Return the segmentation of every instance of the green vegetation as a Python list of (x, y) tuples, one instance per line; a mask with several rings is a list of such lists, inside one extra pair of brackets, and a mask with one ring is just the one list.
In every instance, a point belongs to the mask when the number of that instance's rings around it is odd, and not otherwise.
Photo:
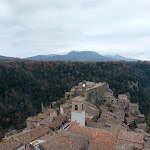
[(35, 115), (41, 111), (41, 103), (47, 106), (52, 102), (58, 100), (64, 96), (65, 91), (69, 91), (72, 86), (83, 80), (86, 80), (98, 82), (107, 82), (114, 91), (116, 97), (118, 93), (124, 93), (129, 92), (131, 97), (131, 102), (139, 102), (141, 112), (146, 115), (150, 114), (150, 62), (99, 62), (95, 63), (71, 62), (40, 62), (32, 61), (10, 60), (4, 60), (0, 62), (0, 137), (11, 127), (18, 129), (22, 129), (25, 125), (25, 119), (29, 116)]

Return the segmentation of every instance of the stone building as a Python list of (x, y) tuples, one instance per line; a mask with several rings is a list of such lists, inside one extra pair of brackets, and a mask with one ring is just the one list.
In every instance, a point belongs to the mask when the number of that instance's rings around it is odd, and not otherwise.
[(129, 106), (129, 114), (133, 115), (134, 116), (138, 115), (139, 113), (139, 105), (134, 103), (130, 103)]
[(128, 100), (128, 96), (125, 94), (118, 94), (118, 99), (121, 100)]
[(88, 101), (94, 104), (98, 104), (99, 105), (100, 103), (104, 103), (103, 100), (103, 96), (105, 92), (110, 90), (109, 87), (110, 86), (106, 83), (98, 83), (87, 81), (83, 81), (79, 83), (78, 82), (78, 86), (74, 86), (71, 90), (71, 91), (65, 94), (66, 95), (66, 99), (70, 98), (70, 97), (72, 98), (78, 96), (85, 97), (87, 100)]
[(60, 113), (61, 115), (65, 115), (66, 111), (67, 113), (69, 109), (70, 110), (72, 108), (72, 104), (70, 103), (66, 103), (68, 102), (65, 103), (61, 105), (60, 106)]

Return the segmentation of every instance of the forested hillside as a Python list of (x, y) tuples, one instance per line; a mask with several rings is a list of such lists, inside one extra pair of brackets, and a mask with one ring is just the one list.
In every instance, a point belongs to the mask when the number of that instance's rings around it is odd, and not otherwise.
[(83, 80), (88, 80), (98, 82), (107, 82), (114, 91), (116, 96), (119, 93), (124, 93), (129, 92), (131, 96), (131, 101), (140, 103), (140, 111), (146, 115), (150, 114), (150, 62), (97, 62), (92, 63), (84, 62), (47, 62), (33, 61), (11, 60), (1, 60), (0, 63), (0, 136), (2, 137), (7, 130), (11, 127), (18, 129), (25, 127), (25, 120), (28, 116), (32, 116), (41, 111), (41, 102), (46, 106), (50, 104), (50, 102), (58, 100), (62, 97), (64, 97), (64, 93), (70, 89), (74, 85)]

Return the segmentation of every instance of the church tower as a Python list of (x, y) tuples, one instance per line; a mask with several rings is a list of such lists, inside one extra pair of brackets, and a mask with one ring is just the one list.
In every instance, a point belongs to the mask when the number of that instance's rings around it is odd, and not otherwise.
[(85, 98), (78, 96), (72, 99), (72, 108), (71, 117), (71, 121), (77, 122), (80, 123), (80, 126), (85, 126), (85, 113), (84, 104)]

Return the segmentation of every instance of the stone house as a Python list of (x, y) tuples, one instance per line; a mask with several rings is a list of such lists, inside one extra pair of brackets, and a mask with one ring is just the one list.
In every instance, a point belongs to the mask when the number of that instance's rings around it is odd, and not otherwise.
[(134, 103), (130, 103), (129, 106), (129, 114), (134, 115), (132, 116), (137, 116), (139, 113), (139, 105)]
[(39, 123), (43, 120), (49, 116), (49, 114), (46, 114), (40, 113), (36, 116), (32, 117), (28, 117), (26, 120), (26, 124), (28, 129), (31, 129), (36, 127), (40, 125)]
[(54, 117), (57, 116), (57, 111), (54, 109), (51, 108), (47, 110), (47, 114), (48, 113), (50, 117)]
[(118, 99), (121, 100), (128, 100), (128, 98), (126, 94), (118, 94)]
[(0, 148), (5, 147), (1, 150), (9, 150), (13, 149), (20, 150), (29, 150), (30, 141), (31, 142), (32, 142), (38, 139), (41, 139), (43, 137), (49, 135), (47, 134), (52, 134), (52, 133), (49, 128), (33, 128), (35, 129), (28, 130), (14, 135), (4, 139), (2, 143), (0, 143)]
[(64, 115), (66, 111), (70, 110), (71, 107), (72, 109), (72, 103), (65, 103), (61, 105), (60, 106), (60, 114), (63, 115)]

